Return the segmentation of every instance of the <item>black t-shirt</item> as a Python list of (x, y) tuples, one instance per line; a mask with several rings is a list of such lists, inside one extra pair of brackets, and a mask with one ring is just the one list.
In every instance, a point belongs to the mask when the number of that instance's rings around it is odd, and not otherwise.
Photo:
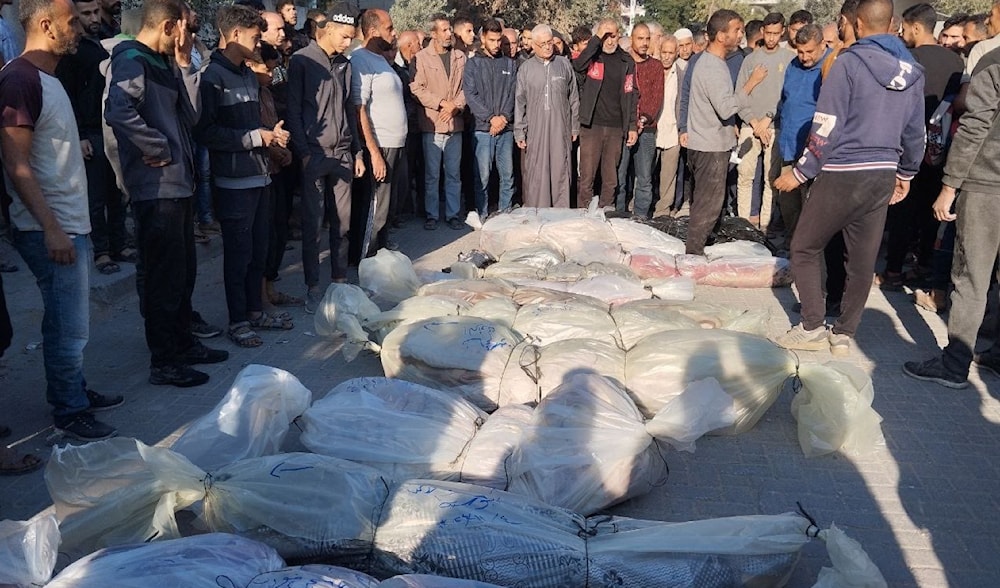
[(964, 63), (960, 56), (949, 49), (936, 45), (924, 45), (910, 49), (914, 59), (925, 69), (925, 122), (930, 118), (944, 97), (957, 94), (959, 89), (964, 68)]
[(442, 61), (446, 75), (450, 80), (451, 68), (451, 51), (446, 52), (438, 55)]
[(618, 54), (608, 54), (601, 52), (596, 61), (603, 69), (603, 80), (597, 99), (592, 125), (597, 126), (621, 128), (623, 119), (621, 108), (625, 84), (625, 79), (627, 64)]

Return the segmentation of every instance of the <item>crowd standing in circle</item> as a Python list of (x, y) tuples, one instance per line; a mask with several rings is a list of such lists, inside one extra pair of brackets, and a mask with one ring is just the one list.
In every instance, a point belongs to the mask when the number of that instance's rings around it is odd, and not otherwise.
[[(905, 374), (953, 387), (964, 387), (971, 363), (1000, 373), (1000, 349), (973, 354), (1000, 242), (993, 228), (1000, 220), (997, 206), (1000, 75), (1000, 0), (987, 15), (955, 15), (943, 21), (928, 3), (894, 14), (891, 0), (845, 0), (836, 22), (818, 23), (805, 9), (745, 23), (735, 11), (718, 10), (706, 21), (667, 32), (657, 22), (640, 22), (627, 31), (613, 18), (582, 24), (566, 35), (548, 24), (434, 15), (423, 30), (397, 31), (388, 12), (343, 3), (303, 12), (290, 0), (279, 1), (273, 13), (254, 0), (220, 8), (214, 26), (219, 45), (211, 50), (198, 36), (207, 29), (192, 6), (179, 0), (146, 0), (140, 9), (122, 11), (116, 0), (22, 0), (17, 11), (27, 36), (21, 49), (0, 18), (0, 145), (7, 195), (3, 212), (16, 248), (36, 278), (45, 309), (42, 328), (48, 400), (57, 430), (88, 442), (117, 434), (93, 414), (124, 403), (124, 397), (93, 392), (84, 379), (84, 351), (89, 335), (88, 289), (91, 269), (109, 275), (134, 262), (153, 385), (203, 385), (210, 377), (191, 366), (226, 361), (229, 354), (199, 341), (223, 333), (239, 348), (264, 345), (263, 331), (293, 329), (292, 306), (315, 313), (327, 283), (348, 281), (359, 259), (397, 246), (390, 234), (415, 216), (426, 230), (464, 230), (467, 213), (485, 216), (514, 207), (599, 207), (640, 218), (688, 218), (687, 253), (701, 255), (722, 215), (738, 216), (763, 233), (790, 262), (801, 303), (801, 321), (775, 342), (790, 349), (850, 350), (870, 288), (914, 288), (916, 305), (944, 313), (950, 296), (949, 344), (941, 357), (905, 364)], [(191, 306), (197, 273), (196, 244), (220, 236), (223, 244), (226, 327), (212, 327)], [(301, 239), (302, 296), (276, 289), (288, 242)], [(41, 460), (3, 450), (0, 466), (6, 474), (35, 470)], [(0, 315), (0, 347), (10, 344), (11, 328), (5, 304)], [(888, 231), (885, 270), (874, 273), (884, 233)], [(329, 269), (319, 262), (329, 247)]]

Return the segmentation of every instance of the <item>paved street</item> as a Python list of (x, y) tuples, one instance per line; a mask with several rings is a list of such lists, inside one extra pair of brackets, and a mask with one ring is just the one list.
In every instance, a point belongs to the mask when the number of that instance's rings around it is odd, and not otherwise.
[[(874, 381), (876, 410), (882, 415), (886, 445), (865, 458), (853, 459), (838, 455), (806, 459), (799, 448), (787, 389), (755, 428), (742, 436), (701, 439), (695, 453), (667, 453), (671, 473), (665, 486), (614, 509), (617, 514), (670, 521), (747, 514), (773, 514), (795, 510), (797, 500), (825, 527), (835, 523), (861, 542), (892, 586), (1000, 587), (1000, 537), (996, 532), (1000, 509), (1000, 464), (989, 457), (1000, 448), (1000, 378), (972, 369), (970, 389), (955, 391), (905, 378), (899, 369), (904, 361), (929, 357), (946, 335), (943, 319), (914, 307), (907, 294), (873, 290), (850, 361), (866, 369)], [(266, 345), (254, 350), (239, 349), (223, 337), (206, 343), (231, 351), (229, 362), (205, 367), (212, 380), (205, 386), (186, 390), (148, 385), (148, 356), (129, 264), (120, 275), (93, 275), (91, 337), (85, 358), (89, 385), (100, 392), (125, 394), (127, 405), (101, 415), (125, 436), (168, 446), (185, 425), (214, 406), (243, 366), (256, 362), (292, 371), (318, 398), (336, 384), (351, 377), (383, 374), (378, 358), (369, 354), (345, 364), (337, 343), (313, 336), (312, 316), (291, 308), (297, 328), (286, 332), (262, 332)], [(16, 333), (0, 384), (0, 420), (13, 428), (18, 449), (47, 455), (52, 428), (45, 399), (40, 338), (41, 304), (30, 272), (7, 244), (0, 244), (0, 256), (21, 266), (21, 272), (3, 275)], [(413, 219), (393, 236), (420, 269), (437, 270), (453, 262), (458, 252), (476, 248), (479, 235), (442, 228), (428, 233)], [(696, 300), (771, 310), (770, 333), (776, 335), (789, 327), (793, 290), (734, 290), (698, 286)], [(0, 519), (25, 519), (50, 506), (41, 471), (25, 476), (0, 478)], [(200, 268), (194, 306), (212, 323), (225, 324), (220, 240), (217, 236), (209, 246), (199, 246)], [(816, 541), (806, 547), (790, 587), (812, 586), (820, 567), (828, 563), (824, 547)], [(303, 295), (299, 242), (295, 242), (278, 288), (299, 296)], [(801, 353), (802, 362), (830, 360), (829, 353)], [(293, 433), (285, 448), (300, 448)]]

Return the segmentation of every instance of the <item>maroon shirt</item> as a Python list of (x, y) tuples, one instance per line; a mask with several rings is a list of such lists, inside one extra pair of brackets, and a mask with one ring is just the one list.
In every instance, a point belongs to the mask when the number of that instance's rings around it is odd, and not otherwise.
[(638, 118), (646, 118), (645, 129), (655, 129), (663, 106), (664, 96), (664, 73), (663, 66), (660, 60), (649, 57), (644, 61), (636, 63), (636, 76), (639, 89), (638, 112)]

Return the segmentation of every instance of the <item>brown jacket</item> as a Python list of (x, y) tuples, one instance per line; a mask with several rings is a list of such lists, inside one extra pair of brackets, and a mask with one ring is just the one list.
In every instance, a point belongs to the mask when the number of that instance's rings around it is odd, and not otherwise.
[(465, 65), (467, 58), (465, 54), (454, 49), (450, 50), (450, 77), (446, 72), (441, 58), (431, 44), (414, 56), (415, 74), (410, 86), (411, 92), (423, 107), (417, 114), (419, 128), (421, 132), (447, 133), (459, 132), (463, 131), (463, 117), (461, 111), (447, 122), (437, 121), (440, 114), (440, 103), (445, 100), (451, 101), (460, 109), (464, 109), (466, 105), (462, 84)]

